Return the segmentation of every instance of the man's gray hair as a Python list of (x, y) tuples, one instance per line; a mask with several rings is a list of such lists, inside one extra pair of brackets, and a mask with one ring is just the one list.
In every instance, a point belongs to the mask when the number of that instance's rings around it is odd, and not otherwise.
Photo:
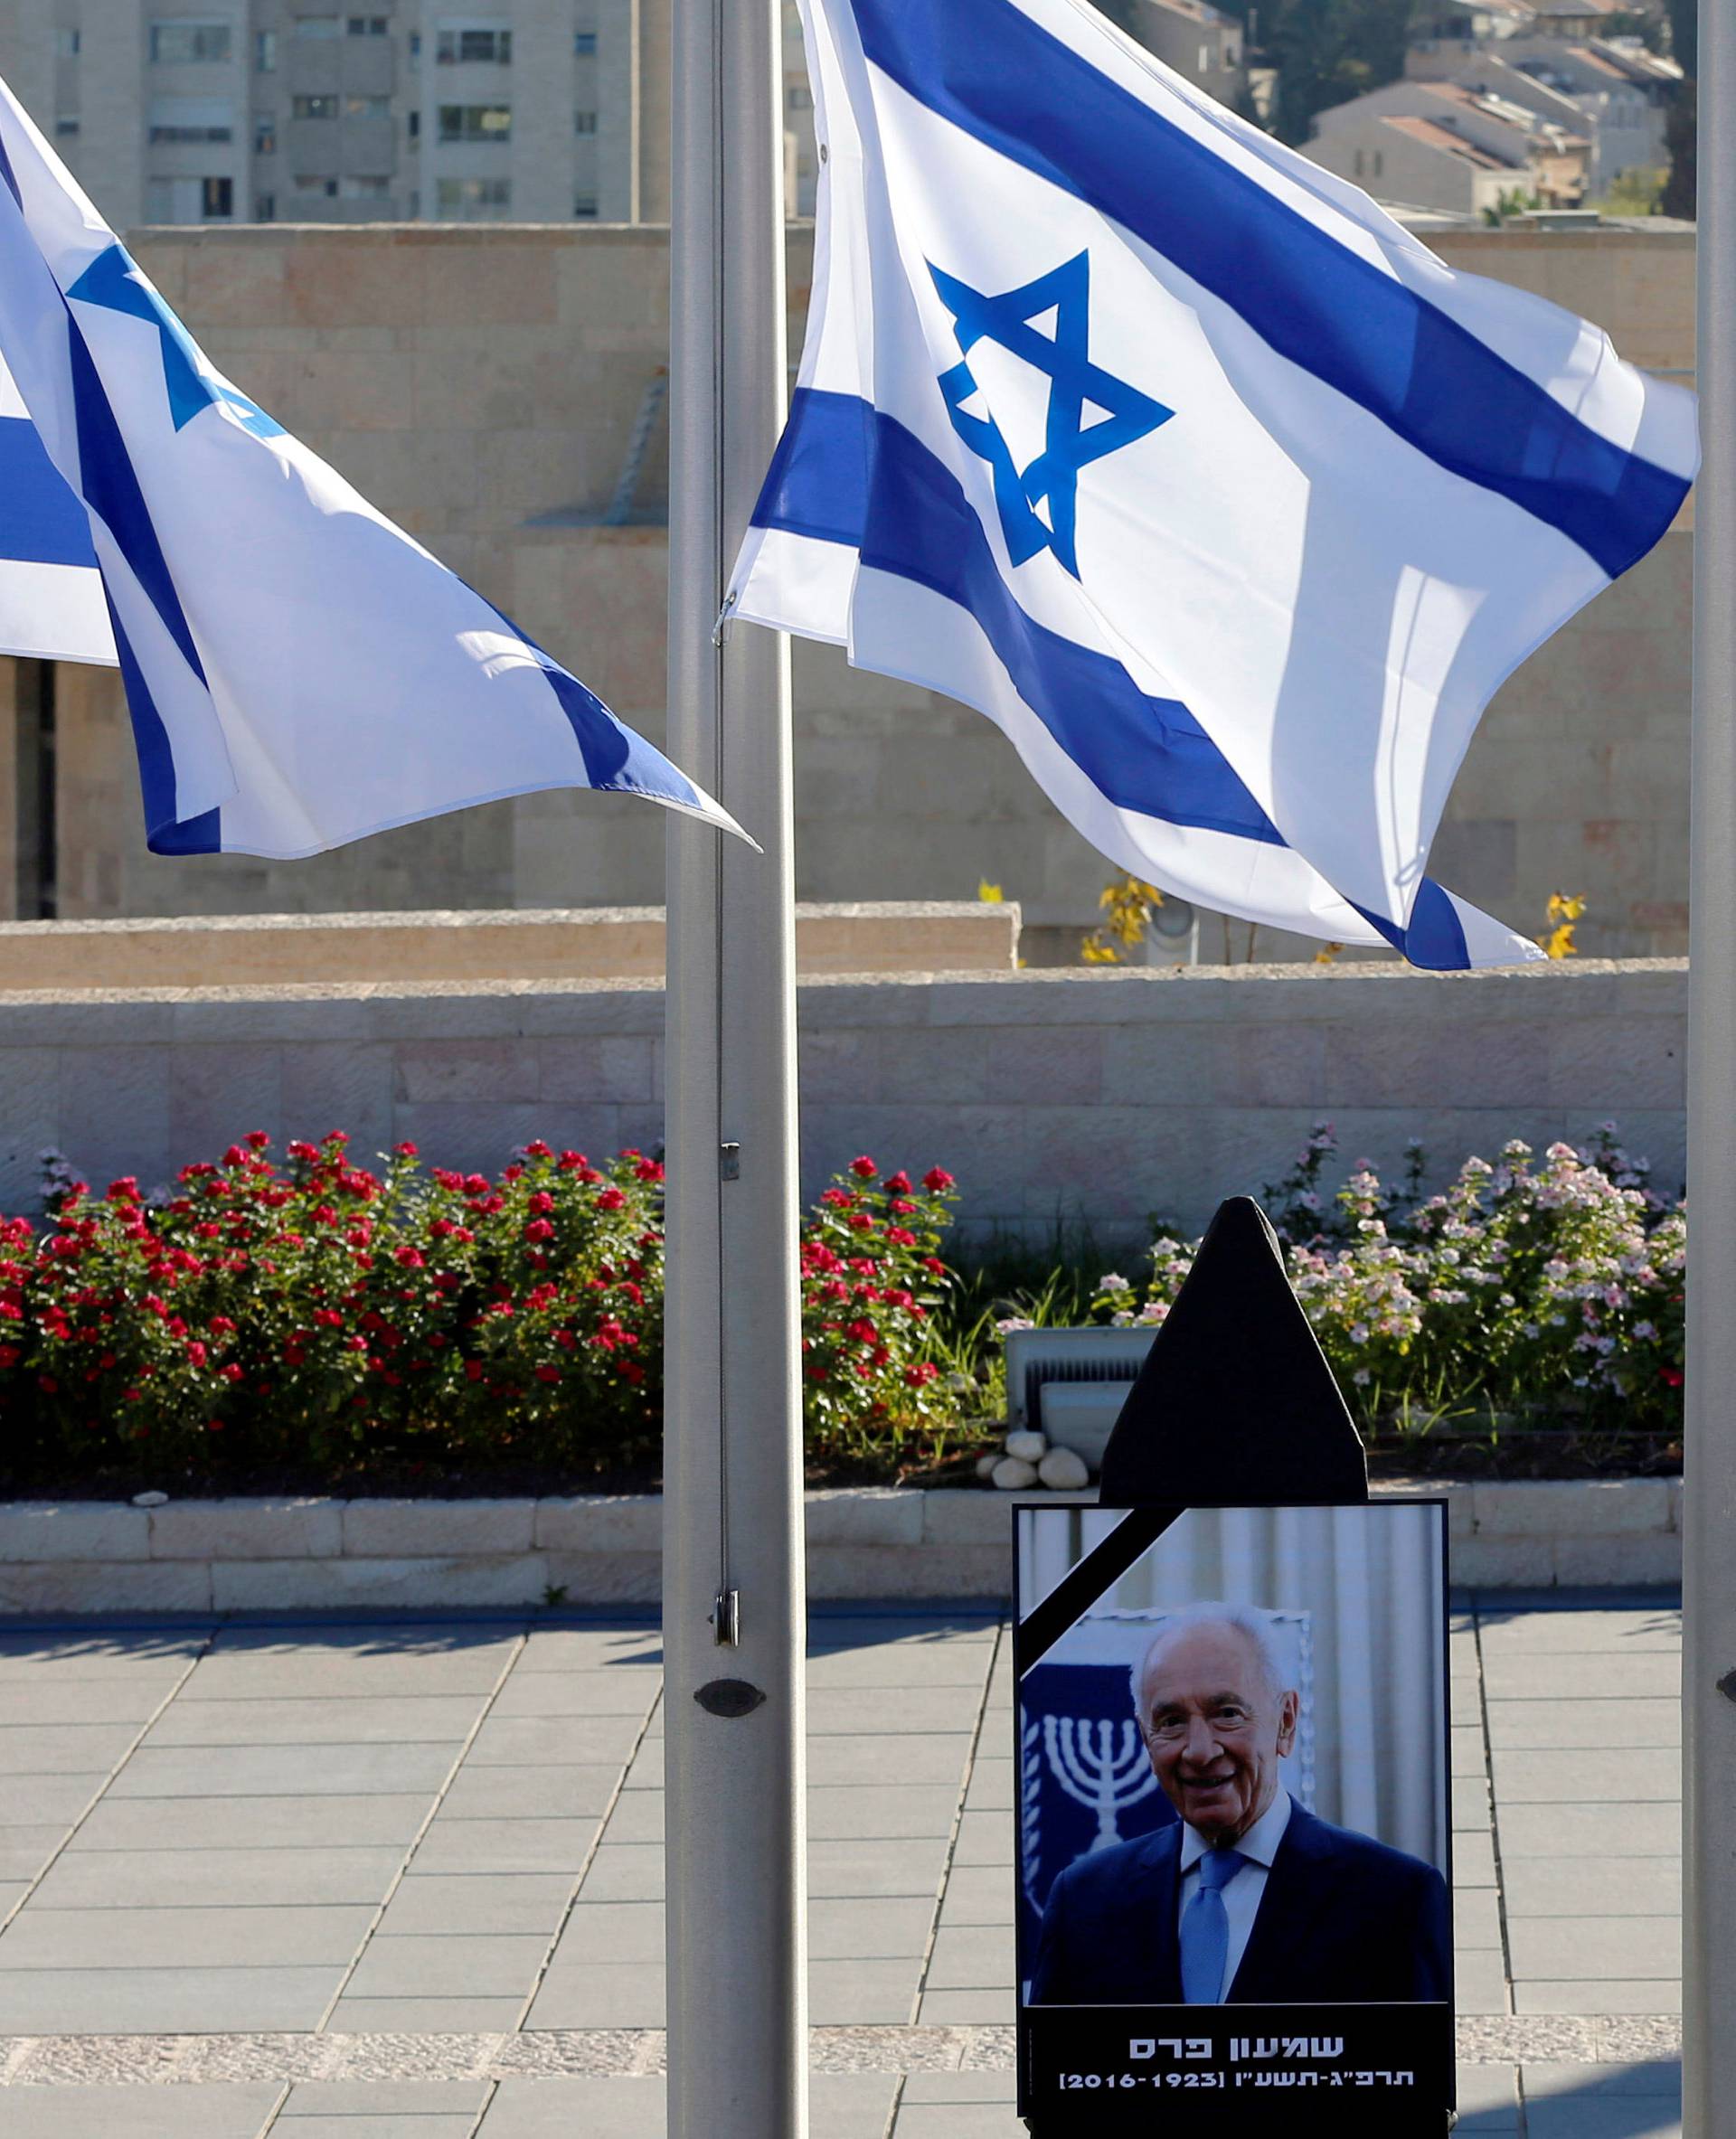
[(1142, 1729), (1149, 1722), (1143, 1702), (1144, 1680), (1150, 1657), (1155, 1651), (1186, 1631), (1203, 1625), (1228, 1626), (1246, 1636), (1256, 1656), (1270, 1698), (1276, 1702), (1287, 1690), (1287, 1665), (1275, 1639), (1272, 1623), (1266, 1616), (1250, 1607), (1228, 1603), (1202, 1603), (1166, 1614), (1129, 1670), (1134, 1712)]

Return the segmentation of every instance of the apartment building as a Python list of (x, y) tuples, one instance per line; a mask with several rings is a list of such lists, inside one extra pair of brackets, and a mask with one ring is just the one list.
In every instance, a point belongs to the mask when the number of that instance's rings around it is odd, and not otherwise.
[[(670, 0), (0, 0), (0, 71), (115, 225), (244, 222), (664, 221), (668, 217)], [(1137, 0), (1134, 32), (1169, 64), (1228, 102), (1241, 92), (1241, 25), (1202, 0)], [(784, 0), (784, 171), (790, 214), (814, 213), (819, 166), (798, 11)]]
[(667, 84), (668, 0), (9, 0), (0, 14), (0, 70), (114, 224), (266, 221), (658, 220), (668, 213), (667, 94), (644, 95), (642, 83)]

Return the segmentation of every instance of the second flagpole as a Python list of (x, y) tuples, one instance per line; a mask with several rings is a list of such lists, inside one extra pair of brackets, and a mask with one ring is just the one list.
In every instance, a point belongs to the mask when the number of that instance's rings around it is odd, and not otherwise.
[(804, 2139), (807, 2130), (803, 1665), (804, 1607), (794, 1008), (793, 838), (788, 642), (757, 627), (714, 636), (723, 586), (781, 428), (786, 391), (780, 13), (777, 0), (675, 0), (673, 56), (669, 732), (670, 750), (764, 846), (761, 855), (701, 825), (673, 819), (669, 836), (666, 1070), (668, 1184), (664, 1623), (665, 1663), (669, 2139)]

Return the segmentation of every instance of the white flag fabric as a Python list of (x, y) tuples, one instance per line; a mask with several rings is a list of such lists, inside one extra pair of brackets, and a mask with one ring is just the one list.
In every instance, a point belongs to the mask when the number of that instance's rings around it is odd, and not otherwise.
[(1233, 117), (1078, 0), (802, 0), (823, 163), (813, 300), (793, 410), (731, 581), (726, 614), (843, 645), (854, 664), (954, 695), (992, 717), (1071, 823), (1121, 868), (1214, 910), (1344, 942), (1393, 945), (1416, 965), (1449, 969), (1536, 956), (1536, 947), (1429, 880), (1426, 858), (1452, 781), (1488, 696), (1534, 647), (1666, 531), (1698, 466), (1694, 398), (1624, 365), (1598, 328), (1514, 287), (1453, 272), (1365, 196)]
[(9, 380), (0, 391), (0, 478), (21, 470), (27, 486), (0, 490), (0, 648), (119, 664), (137, 747), (148, 843), (156, 853), (234, 852), (290, 859), (470, 804), (564, 786), (629, 791), (735, 830), (730, 816), (523, 633), (218, 373), (71, 178), (10, 91), (0, 83), (0, 352)]

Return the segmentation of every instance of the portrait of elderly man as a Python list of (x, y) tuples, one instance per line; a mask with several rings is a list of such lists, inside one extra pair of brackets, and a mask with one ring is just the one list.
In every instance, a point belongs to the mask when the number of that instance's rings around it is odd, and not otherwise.
[(1156, 1776), (1179, 1819), (1137, 1839), (1081, 1856), (1057, 1877), (1044, 1909), (1030, 1995), (1032, 2004), (1313, 2003), (1446, 2000), (1450, 1994), (1449, 1907), (1441, 1873), (1418, 1858), (1320, 1819), (1288, 1795), (1282, 1769), (1295, 1745), (1300, 1706), (1266, 1621), (1251, 1610), (1202, 1606), (1165, 1620), (1133, 1673), (1137, 1717)]

